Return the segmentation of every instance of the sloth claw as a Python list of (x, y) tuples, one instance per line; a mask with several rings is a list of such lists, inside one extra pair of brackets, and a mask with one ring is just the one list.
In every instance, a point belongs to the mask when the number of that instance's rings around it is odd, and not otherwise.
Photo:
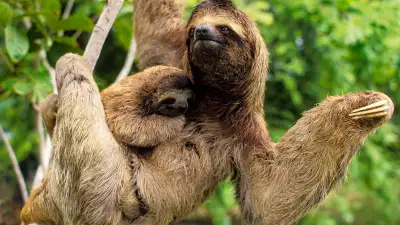
[(349, 115), (351, 117), (355, 120), (360, 119), (373, 118), (380, 117), (388, 115), (390, 108), (389, 102), (386, 100), (382, 100), (358, 109), (352, 111)]

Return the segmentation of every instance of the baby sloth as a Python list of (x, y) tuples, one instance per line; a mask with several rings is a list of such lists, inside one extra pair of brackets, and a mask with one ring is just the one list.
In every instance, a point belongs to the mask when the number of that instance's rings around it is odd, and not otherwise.
[[(102, 101), (104, 108), (107, 123), (116, 140), (130, 146), (143, 147), (152, 147), (178, 134), (185, 124), (185, 117), (184, 115), (188, 108), (189, 102), (194, 97), (191, 88), (192, 83), (188, 76), (181, 70), (176, 68), (164, 66), (157, 66), (144, 70), (144, 71), (128, 77), (108, 87), (101, 92)], [(56, 124), (57, 99), (57, 95), (51, 95), (41, 104), (41, 111), (49, 134), (51, 135)]]
[(189, 78), (182, 70), (175, 68), (163, 66), (151, 68), (132, 76), (126, 78), (122, 81), (114, 84), (104, 90), (101, 94), (105, 112), (107, 123), (116, 140), (132, 146), (145, 147), (151, 147), (171, 138), (175, 135), (179, 134), (185, 124), (185, 117), (184, 115), (188, 108), (189, 102), (193, 97), (191, 89), (191, 82)]

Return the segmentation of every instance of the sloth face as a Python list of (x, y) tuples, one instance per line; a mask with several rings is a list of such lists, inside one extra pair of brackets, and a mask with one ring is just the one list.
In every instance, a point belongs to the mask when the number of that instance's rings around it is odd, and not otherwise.
[(199, 82), (205, 85), (217, 87), (221, 89), (232, 88), (232, 84), (243, 83), (244, 76), (248, 73), (254, 61), (254, 55), (255, 43), (252, 39), (254, 25), (248, 17), (230, 3), (225, 5), (217, 4), (210, 1), (206, 1), (197, 6), (192, 15), (187, 26), (187, 42), (190, 65), (195, 83)]

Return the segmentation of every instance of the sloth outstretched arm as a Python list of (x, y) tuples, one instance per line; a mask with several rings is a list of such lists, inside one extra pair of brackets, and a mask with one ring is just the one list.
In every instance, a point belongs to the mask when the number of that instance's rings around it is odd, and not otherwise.
[(265, 224), (284, 225), (293, 224), (315, 205), (321, 202), (335, 185), (339, 183), (345, 175), (348, 164), (366, 137), (372, 132), (391, 118), (394, 108), (392, 101), (384, 94), (376, 92), (361, 92), (340, 96), (331, 96), (314, 108), (304, 113), (303, 117), (287, 132), (275, 146), (275, 155), (273, 160), (264, 159), (262, 152), (266, 149), (254, 149), (242, 165), (244, 169), (241, 172), (239, 188), (242, 206), (245, 216), (250, 224)]
[[(56, 74), (57, 86), (59, 91), (57, 107), (57, 122), (52, 135), (53, 150), (48, 172), (41, 187), (30, 198), (23, 210), (21, 216), (24, 223), (38, 222), (44, 224), (120, 224), (122, 216), (121, 206), (125, 203), (120, 200), (129, 201), (130, 176), (126, 156), (114, 138), (107, 125), (99, 91), (91, 73), (90, 68), (81, 56), (68, 54), (59, 59), (56, 66)], [(47, 209), (43, 213), (41, 209)]]
[(134, 0), (134, 23), (135, 37), (137, 44), (137, 56), (139, 59), (139, 67), (142, 71), (145, 68), (157, 65), (167, 65), (182, 68), (181, 61), (183, 54), (186, 49), (185, 42), (185, 33), (186, 35), (184, 16), (184, 4), (185, 0)]

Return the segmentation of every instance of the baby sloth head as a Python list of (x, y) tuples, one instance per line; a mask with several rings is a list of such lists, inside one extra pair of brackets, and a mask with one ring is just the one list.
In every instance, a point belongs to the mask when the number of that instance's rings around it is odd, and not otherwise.
[(267, 51), (262, 38), (256, 26), (247, 15), (238, 9), (228, 0), (209, 0), (203, 2), (196, 7), (191, 16), (187, 26), (187, 63), (195, 83), (199, 83), (206, 86), (225, 90), (236, 91), (236, 94), (242, 95), (246, 95), (247, 89), (261, 88), (264, 93), (264, 88), (258, 85), (264, 86), (265, 84), (267, 69)]

